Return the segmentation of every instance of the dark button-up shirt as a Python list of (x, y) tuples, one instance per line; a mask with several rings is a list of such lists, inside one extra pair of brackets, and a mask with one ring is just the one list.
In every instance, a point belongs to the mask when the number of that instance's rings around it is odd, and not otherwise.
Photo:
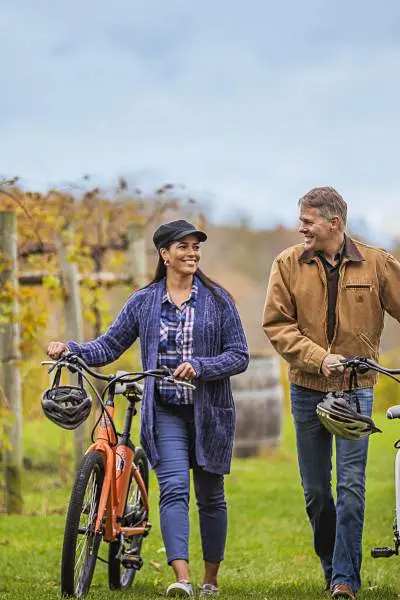
[(336, 323), (336, 309), (338, 290), (340, 265), (346, 253), (346, 237), (344, 243), (339, 252), (334, 256), (335, 264), (330, 263), (322, 252), (317, 252), (317, 255), (321, 261), (325, 271), (327, 282), (328, 297), (327, 318), (327, 326), (326, 330), (329, 345), (332, 342), (334, 335)]

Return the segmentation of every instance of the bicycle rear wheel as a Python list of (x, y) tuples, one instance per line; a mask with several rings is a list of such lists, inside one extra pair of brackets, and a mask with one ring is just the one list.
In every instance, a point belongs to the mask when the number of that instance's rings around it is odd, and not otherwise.
[(92, 579), (102, 535), (102, 533), (95, 534), (95, 526), (104, 478), (104, 464), (102, 455), (98, 452), (92, 451), (85, 455), (79, 469), (71, 495), (66, 521), (61, 566), (61, 595), (82, 597), (88, 592)]
[[(119, 557), (121, 546), (120, 539), (110, 543), (109, 548), (109, 560), (108, 571), (109, 585), (110, 589), (127, 589), (131, 587), (137, 571), (141, 566), (142, 562), (141, 555), (141, 551), (144, 535), (134, 535), (124, 539), (124, 554), (135, 557), (132, 563), (123, 560), (123, 555)], [(139, 526), (143, 520), (145, 511), (140, 491), (136, 481), (133, 476), (131, 476), (123, 519), (124, 526)], [(134, 462), (140, 473), (145, 486), (146, 492), (148, 492), (149, 482), (149, 472), (147, 458), (142, 449), (136, 449)], [(130, 566), (125, 567), (124, 562)]]

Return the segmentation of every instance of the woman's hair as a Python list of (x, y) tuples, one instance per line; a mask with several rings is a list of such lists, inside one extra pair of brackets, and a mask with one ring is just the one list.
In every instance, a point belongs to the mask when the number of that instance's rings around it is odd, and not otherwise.
[[(221, 297), (218, 293), (218, 288), (222, 290), (233, 300), (232, 296), (225, 288), (215, 281), (210, 278), (206, 275), (198, 268), (195, 274), (205, 286), (213, 295), (216, 300), (220, 301)], [(167, 269), (160, 254), (159, 257), (155, 272), (152, 280), (143, 288), (145, 288), (155, 283), (161, 281), (165, 276), (166, 278)]]

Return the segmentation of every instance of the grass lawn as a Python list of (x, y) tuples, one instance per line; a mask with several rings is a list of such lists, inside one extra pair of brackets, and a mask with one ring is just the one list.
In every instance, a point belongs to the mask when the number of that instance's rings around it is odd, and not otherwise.
[[(318, 561), (313, 553), (310, 527), (307, 520), (299, 481), (292, 423), (289, 417), (285, 420), (284, 440), (281, 447), (267, 457), (234, 461), (232, 473), (225, 481), (229, 508), (229, 530), (226, 557), (220, 575), (221, 597), (266, 600), (278, 599), (327, 598)], [(59, 597), (59, 566), (65, 514), (70, 485), (63, 476), (71, 436), (51, 426), (50, 440), (40, 433), (43, 421), (28, 424), (26, 430), (26, 447), (37, 469), (28, 470), (24, 478), (26, 515), (18, 517), (0, 516), (0, 597), (5, 600), (31, 598), (36, 600)], [(363, 588), (358, 597), (362, 599), (383, 599), (400, 598), (399, 558), (372, 560), (368, 554), (372, 545), (391, 545), (394, 502), (393, 468), (395, 451), (392, 444), (400, 433), (400, 423), (387, 421), (379, 414), (376, 419), (385, 434), (372, 436), (368, 469), (366, 524), (364, 536)], [(161, 597), (167, 585), (172, 581), (170, 569), (166, 564), (158, 522), (157, 495), (154, 474), (151, 478), (151, 495), (153, 531), (143, 544), (144, 567), (139, 573), (131, 591), (122, 594), (126, 597), (150, 599)], [(194, 504), (191, 508), (192, 523), (191, 556), (192, 577), (197, 586), (201, 581), (201, 559), (196, 510)], [(98, 600), (117, 597), (122, 593), (108, 591), (106, 565), (98, 562), (89, 597)], [(62, 463), (54, 472), (45, 465), (49, 456)], [(40, 440), (40, 446), (33, 444), (33, 439)], [(103, 544), (102, 556), (107, 547)]]

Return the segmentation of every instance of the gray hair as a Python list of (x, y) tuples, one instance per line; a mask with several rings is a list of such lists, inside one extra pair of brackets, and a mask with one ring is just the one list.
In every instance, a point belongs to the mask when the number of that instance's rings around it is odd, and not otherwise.
[(347, 204), (339, 193), (333, 187), (316, 187), (311, 190), (301, 198), (299, 199), (298, 204), (300, 209), (311, 208), (315, 208), (319, 210), (320, 215), (328, 220), (338, 216), (344, 229), (346, 227), (347, 217)]

